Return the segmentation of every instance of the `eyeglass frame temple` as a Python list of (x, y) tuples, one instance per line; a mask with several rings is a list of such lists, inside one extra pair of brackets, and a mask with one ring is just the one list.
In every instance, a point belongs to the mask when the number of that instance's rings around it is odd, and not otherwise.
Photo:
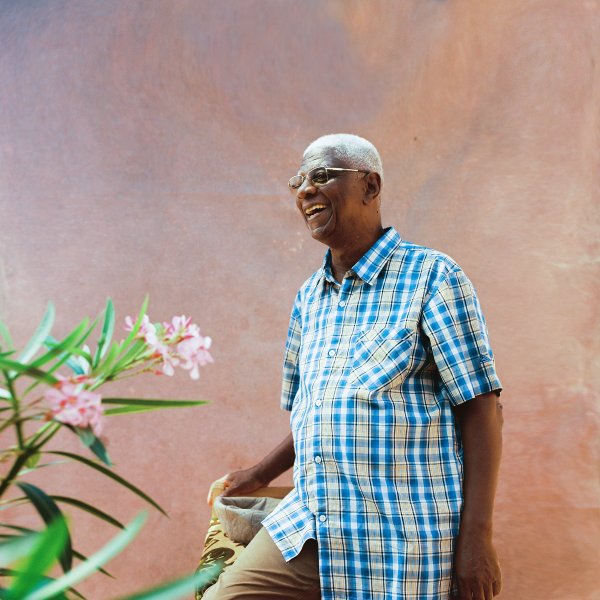
[[(318, 169), (323, 168), (327, 171), (329, 170), (336, 171), (355, 172), (364, 173), (368, 174), (371, 171), (357, 169), (341, 168), (322, 166), (324, 167), (316, 167), (308, 171), (306, 175), (298, 175), (294, 176), (294, 178), (298, 176), (302, 178), (301, 182), (296, 188), (289, 184), (292, 178), (288, 181), (288, 186), (292, 189), (299, 189), (307, 178), (310, 172)], [(312, 182), (312, 178), (310, 181)]]

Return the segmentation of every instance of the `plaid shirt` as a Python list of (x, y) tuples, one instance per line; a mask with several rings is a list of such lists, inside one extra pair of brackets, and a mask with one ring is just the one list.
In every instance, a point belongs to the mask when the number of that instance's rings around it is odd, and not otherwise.
[(284, 362), (282, 407), (290, 412), (295, 450), (294, 489), (263, 523), (287, 561), (296, 556), (309, 537), (318, 540), (322, 600), (447, 599), (450, 591), (454, 540), (457, 534), (462, 501), (462, 448), (451, 407), (500, 388), (483, 316), (473, 286), (455, 262), (442, 253), (403, 241), (390, 227), (338, 284), (332, 276), (329, 250), (322, 268), (307, 280), (298, 293), (292, 311)]

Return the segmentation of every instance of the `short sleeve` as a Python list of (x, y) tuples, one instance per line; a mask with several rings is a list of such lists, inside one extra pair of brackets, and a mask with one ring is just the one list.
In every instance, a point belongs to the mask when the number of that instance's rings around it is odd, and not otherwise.
[(451, 403), (455, 405), (460, 404), (484, 393), (501, 390), (501, 384), (496, 372), (492, 350), (490, 345), (485, 320), (474, 287), (461, 269), (450, 272), (425, 304), (422, 319), (422, 327), (430, 342), (434, 360), (444, 385), (448, 391)]
[(299, 353), (301, 338), (301, 308), (300, 293), (298, 293), (293, 306), (288, 332), (285, 349), (283, 369), (283, 378), (281, 404), (281, 408), (288, 411), (292, 411), (292, 405), (298, 391), (299, 385)]

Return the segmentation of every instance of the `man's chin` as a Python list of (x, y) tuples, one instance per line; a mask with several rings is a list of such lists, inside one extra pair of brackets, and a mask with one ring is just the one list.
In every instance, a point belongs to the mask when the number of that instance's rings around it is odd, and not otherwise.
[(322, 243), (326, 244), (328, 239), (330, 238), (333, 233), (334, 229), (334, 219), (332, 215), (325, 223), (319, 225), (315, 224), (313, 227), (311, 223), (307, 223), (309, 229), (311, 234), (312, 238)]

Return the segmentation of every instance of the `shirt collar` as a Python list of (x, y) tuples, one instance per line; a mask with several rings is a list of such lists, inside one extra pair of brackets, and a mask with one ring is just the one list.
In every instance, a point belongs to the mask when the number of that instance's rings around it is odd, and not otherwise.
[[(384, 230), (384, 233), (362, 257), (358, 261), (351, 269), (359, 278), (370, 285), (373, 283), (393, 253), (399, 245), (401, 241), (401, 237), (392, 226)], [(333, 276), (331, 268), (331, 251), (327, 250), (323, 261), (322, 270), (322, 276), (324, 280), (336, 285), (339, 285)]]

